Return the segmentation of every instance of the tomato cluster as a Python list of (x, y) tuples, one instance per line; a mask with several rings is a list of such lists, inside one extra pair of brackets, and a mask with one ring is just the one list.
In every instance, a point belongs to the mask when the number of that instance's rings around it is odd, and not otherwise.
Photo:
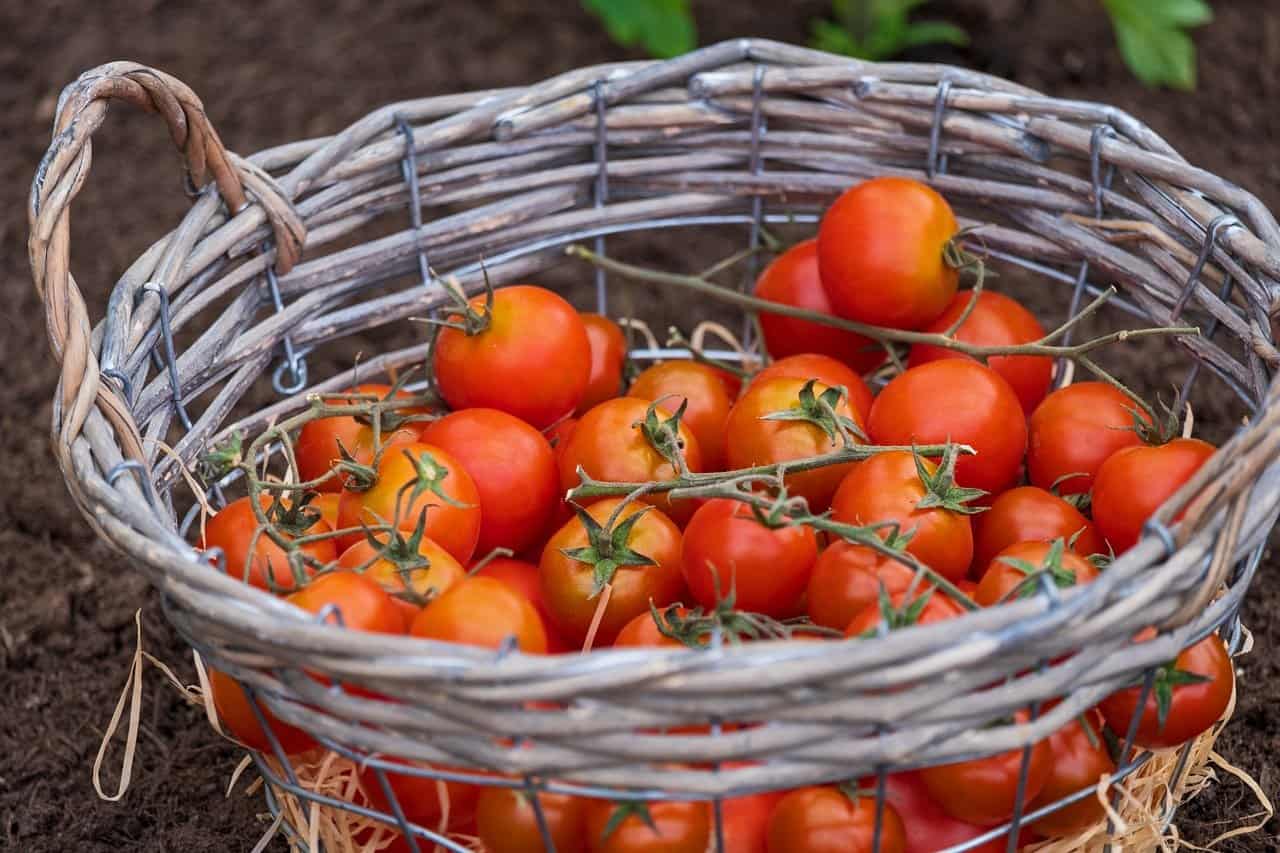
[[(1012, 297), (987, 289), (961, 291), (956, 219), (940, 195), (913, 180), (882, 177), (856, 186), (834, 202), (813, 239), (782, 252), (758, 277), (756, 297), (800, 311), (760, 311), (760, 328), (773, 362), (752, 373), (696, 357), (629, 370), (624, 337), (613, 320), (576, 311), (557, 294), (529, 284), (502, 288), (458, 306), (437, 331), (429, 367), (437, 397), (416, 397), (394, 386), (363, 384), (329, 402), (370, 400), (366, 408), (309, 419), (291, 442), (296, 486), (262, 481), (207, 522), (202, 544), (223, 549), (227, 572), (343, 627), (537, 654), (605, 647), (691, 647), (792, 635), (809, 640), (864, 638), (1033, 595), (1046, 584), (1064, 588), (1095, 580), (1110, 556), (1134, 545), (1150, 513), (1192, 476), (1214, 449), (1196, 438), (1161, 438), (1145, 405), (1111, 383), (1081, 382), (1051, 392), (1052, 359), (1023, 349), (1047, 334), (1034, 315)], [(1091, 786), (1117, 766), (1103, 729), (1151, 749), (1177, 746), (1213, 725), (1231, 700), (1232, 668), (1221, 641), (1211, 635), (1158, 670), (1148, 689), (1126, 688), (1032, 748), (890, 776), (882, 811), (860, 782), (741, 797), (723, 805), (726, 843), (731, 851), (870, 851), (877, 824), (881, 851), (927, 851), (973, 838), (1012, 817), (1019, 783), (1029, 810)], [(390, 784), (410, 821), (477, 836), (490, 852), (539, 850), (544, 829), (567, 851), (704, 851), (714, 826), (706, 803), (618, 804), (544, 792), (542, 829), (525, 793), (391, 773)], [(215, 671), (210, 684), (223, 725), (245, 745), (265, 749), (264, 721), (289, 754), (314, 747), (308, 735), (265, 712), (260, 720), (235, 681)], [(1034, 838), (1071, 834), (1103, 817), (1097, 799), (1090, 797), (1030, 825)], [(920, 333), (905, 353), (876, 334), (886, 329)], [(385, 806), (383, 790), (371, 779), (365, 794), (374, 806)], [(672, 726), (673, 733), (705, 734), (706, 727)]]

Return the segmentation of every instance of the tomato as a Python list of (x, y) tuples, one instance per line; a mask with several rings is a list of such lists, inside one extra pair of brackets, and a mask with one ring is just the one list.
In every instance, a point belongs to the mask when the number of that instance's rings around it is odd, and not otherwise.
[(800, 788), (787, 793), (775, 807), (768, 823), (767, 836), (767, 853), (902, 853), (905, 848), (905, 828), (896, 810), (887, 803), (882, 809), (880, 847), (873, 848), (876, 806), (875, 797), (861, 796), (854, 798), (834, 786)]
[[(925, 768), (919, 772), (931, 796), (946, 813), (957, 819), (978, 825), (993, 826), (1006, 822), (1014, 812), (1024, 750), (1019, 748), (984, 758)], [(1027, 802), (1034, 800), (1045, 787), (1052, 769), (1052, 754), (1047, 741), (1038, 741), (1029, 749), (1024, 797)], [(1019, 712), (1014, 716), (1021, 725), (1030, 720), (1027, 712)]]
[[(890, 774), (886, 779), (886, 798), (902, 819), (905, 830), (905, 842), (904, 853), (932, 853), (965, 843), (985, 833), (988, 829), (955, 819), (942, 810), (931, 797), (919, 773), (913, 771)], [(971, 853), (1006, 853), (1007, 841), (1006, 837), (989, 841), (971, 849)]]
[[(527, 792), (517, 789), (490, 787), (480, 794), (476, 810), (477, 831), (486, 853), (542, 853), (545, 848), (534, 807)], [(585, 853), (585, 822), (586, 800), (559, 793), (541, 792), (536, 795), (557, 853)]]
[[(1182, 651), (1172, 663), (1159, 668), (1138, 723), (1134, 743), (1142, 748), (1155, 749), (1173, 748), (1196, 737), (1213, 726), (1222, 716), (1230, 703), (1234, 688), (1234, 669), (1223, 643), (1216, 635), (1210, 635)], [(1099, 704), (1109, 728), (1122, 739), (1127, 736), (1142, 690), (1139, 685), (1114, 693)]]
[(622, 393), (623, 369), (627, 354), (627, 345), (622, 329), (611, 319), (600, 314), (582, 313), (581, 317), (588, 338), (590, 353), (590, 365), (589, 376), (585, 392), (575, 411), (580, 415), (604, 400), (617, 397)]
[(473, 480), (479, 495), (480, 525), (476, 551), (483, 555), (500, 546), (519, 553), (539, 541), (547, 529), (560, 495), (559, 478), (554, 453), (547, 439), (538, 431), (516, 417), (494, 409), (472, 408), (450, 414), (428, 425), (422, 432), (422, 441), (441, 448), (454, 457)]
[(542, 620), (547, 637), (547, 653), (560, 653), (571, 651), (572, 647), (564, 641), (553, 628), (543, 595), (539, 571), (537, 566), (523, 560), (501, 557), (497, 557), (490, 560), (478, 569), (473, 569), (473, 575), (477, 577), (490, 577), (500, 581), (510, 587), (532, 603)]
[[(1003, 294), (985, 290), (980, 292), (970, 314), (952, 335), (956, 340), (973, 345), (992, 346), (1018, 345), (1037, 341), (1045, 336), (1046, 331), (1035, 316), (1019, 302)], [(990, 357), (987, 362), (991, 369), (1004, 378), (1015, 392), (1025, 413), (1029, 415), (1046, 396), (1052, 379), (1053, 360), (1046, 356), (1012, 355)], [(944, 334), (959, 319), (973, 297), (973, 291), (959, 291), (942, 314), (921, 331)], [(923, 344), (916, 344), (911, 347), (908, 362), (909, 368), (944, 358), (971, 358), (959, 351)]]
[[(885, 352), (877, 342), (852, 332), (814, 322), (760, 310), (758, 317), (767, 350), (773, 358), (784, 358), (804, 353), (816, 353), (831, 357), (861, 372), (872, 370), (885, 360)], [(755, 284), (754, 295), (759, 298), (824, 314), (833, 314), (832, 307), (819, 275), (817, 240), (811, 239), (796, 244), (775, 259), (762, 273)]]
[[(376, 452), (380, 449), (385, 453), (394, 452), (394, 448), (416, 441), (421, 424), (415, 423), (397, 426), (398, 422), (410, 413), (421, 413), (424, 409), (403, 409), (384, 412), (379, 442), (375, 443), (372, 426), (353, 416), (335, 416), (315, 419), (304, 424), (293, 446), (299, 477), (302, 481), (319, 480), (342, 460), (342, 448), (360, 465), (371, 465)], [(389, 400), (393, 390), (391, 386), (380, 384), (360, 384), (349, 390), (354, 394), (371, 394)], [(317, 491), (337, 493), (342, 490), (345, 477), (340, 475), (331, 477), (313, 486)], [(339, 397), (326, 400), (329, 405), (356, 405), (357, 401)], [(398, 391), (395, 396), (399, 398), (412, 398), (410, 392)]]
[[(708, 804), (704, 802), (653, 802), (646, 804), (626, 805), (604, 800), (588, 800), (586, 807), (587, 848), (592, 853), (704, 853), (710, 840), (712, 827)], [(623, 809), (625, 816), (609, 831), (609, 825), (618, 809)]]
[[(613, 643), (614, 647), (682, 647), (683, 643), (662, 633), (651, 612), (647, 610), (633, 617), (618, 633)], [(687, 616), (689, 612), (688, 608), (681, 607), (675, 612), (682, 617)]]
[(733, 499), (721, 498), (709, 501), (699, 508), (685, 528), (682, 551), (684, 578), (694, 599), (706, 609), (714, 609), (719, 601), (733, 593), (735, 608), (781, 618), (794, 616), (817, 557), (816, 535), (811, 527), (785, 524), (774, 529), (762, 524), (746, 504)]
[[(668, 409), (666, 405), (629, 397), (605, 401), (582, 416), (566, 442), (558, 460), (561, 488), (566, 492), (579, 485), (578, 467), (595, 480), (633, 483), (672, 480), (678, 476), (677, 468), (657, 447), (669, 440), (670, 419), (678, 404)], [(677, 432), (686, 463), (691, 471), (705, 470), (698, 442), (687, 424), (679, 422)], [(667, 513), (678, 522), (686, 521), (696, 507), (690, 501), (682, 501), (673, 506), (664, 493), (641, 498)]]
[[(273, 754), (269, 739), (251, 705), (244, 689), (230, 675), (208, 667), (207, 672), (213, 701), (221, 729), (246, 747), (269, 755)], [(304, 731), (280, 720), (271, 712), (265, 703), (259, 700), (258, 706), (272, 733), (286, 755), (296, 755), (318, 746), (313, 738)]]
[(778, 360), (754, 374), (750, 384), (757, 384), (773, 378), (785, 377), (801, 379), (815, 379), (820, 384), (830, 387), (843, 387), (847, 390), (849, 404), (858, 414), (860, 424), (865, 424), (869, 416), (873, 400), (873, 394), (863, 378), (842, 362), (825, 355), (808, 353), (802, 353)]
[(489, 577), (469, 577), (452, 586), (422, 609), (411, 625), (410, 632), (413, 636), (496, 649), (501, 648), (514, 636), (516, 648), (527, 654), (546, 654), (547, 639), (542, 620), (532, 603), (502, 581)]
[[(432, 779), (411, 774), (386, 771), (386, 778), (407, 820), (429, 830), (454, 832), (470, 829), (474, 824), (481, 787), (470, 783)], [(373, 808), (385, 813), (391, 813), (390, 803), (373, 769), (365, 769), (360, 776), (361, 788), (367, 795)], [(418, 837), (418, 849), (426, 851), (431, 845)], [(422, 769), (447, 771), (451, 769), (421, 764)], [(392, 759), (398, 764), (411, 765), (407, 761)]]
[(837, 314), (848, 319), (890, 328), (919, 329), (936, 319), (947, 307), (958, 287), (958, 271), (943, 257), (947, 244), (957, 235), (958, 224), (946, 200), (931, 188), (911, 179), (888, 176), (865, 181), (844, 192), (825, 213), (819, 227), (817, 243), (821, 281)]
[[(970, 519), (964, 511), (966, 494), (955, 488), (930, 460), (915, 457), (908, 451), (887, 451), (878, 453), (853, 465), (839, 487), (831, 504), (832, 516), (838, 522), (855, 525), (897, 522), (899, 535), (913, 532), (904, 549), (950, 580), (958, 580), (967, 574), (973, 551), (973, 537)], [(919, 504), (931, 495), (941, 504), (920, 509)], [(880, 534), (887, 539), (892, 532), (885, 528)], [(925, 472), (927, 482), (919, 477), (920, 468)]]
[(549, 427), (544, 431), (544, 435), (553, 449), (557, 463), (570, 436), (576, 427), (578, 418), (566, 418)]
[[(1026, 811), (1031, 812), (1085, 789), (1094, 789), (1102, 776), (1110, 776), (1117, 769), (1101, 736), (1101, 718), (1097, 711), (1089, 711), (1050, 736), (1048, 743), (1051, 754), (1051, 769), (1047, 782), (1039, 795), (1028, 803)], [(1105, 812), (1095, 796), (1089, 796), (1033, 822), (1030, 828), (1039, 836), (1045, 838), (1075, 835), (1105, 818)]]
[(891, 596), (905, 591), (914, 580), (914, 572), (898, 560), (881, 554), (868, 547), (837, 540), (818, 556), (808, 584), (806, 598), (807, 614), (815, 624), (841, 631), (866, 608), (876, 603), (881, 583)]
[(1135, 418), (1140, 417), (1142, 423), (1149, 424), (1149, 420), (1133, 400), (1122, 392), (1103, 382), (1080, 382), (1052, 392), (1033, 412), (1028, 423), (1027, 471), (1031, 483), (1044, 489), (1054, 488), (1061, 495), (1090, 492), (1097, 471), (1110, 456), (1123, 448), (1141, 445), (1142, 440), (1135, 428)]
[(306, 504), (310, 509), (318, 513), (322, 522), (328, 525), (331, 530), (338, 530), (338, 509), (341, 497), (338, 493), (319, 493)]
[[(845, 446), (841, 432), (861, 432), (863, 428), (845, 398), (829, 406), (835, 417), (831, 417), (822, 401), (835, 395), (831, 388), (808, 380), (784, 377), (753, 382), (731, 411), (727, 424), (727, 462), (731, 469), (768, 465), (836, 452)], [(786, 474), (785, 484), (789, 494), (805, 498), (812, 512), (818, 513), (826, 510), (851, 462)], [(771, 420), (767, 417), (778, 413), (801, 415), (806, 419)]]
[[(985, 607), (1017, 597), (1029, 597), (1038, 593), (1041, 588), (1040, 582), (1027, 580), (1037, 570), (1047, 570), (1056, 585), (1061, 588), (1090, 583), (1098, 577), (1098, 570), (1091, 562), (1070, 551), (1065, 550), (1061, 540), (1050, 543), (1037, 541), (1017, 543), (1002, 550), (992, 559), (983, 575), (974, 596), (976, 602)], [(1016, 561), (1017, 565), (1007, 562)]]
[[(423, 603), (447, 590), (467, 576), (465, 570), (450, 554), (429, 538), (418, 537), (416, 542), (397, 536), (391, 543), (377, 546), (366, 540), (355, 544), (343, 552), (338, 562), (339, 567), (356, 571), (364, 567), (363, 574), (375, 581), (392, 596), (395, 603), (401, 610), (407, 626), (415, 618)], [(400, 598), (408, 589), (417, 602)]]
[(675, 360), (653, 365), (636, 377), (626, 395), (656, 403), (670, 411), (675, 411), (682, 403), (687, 406), (681, 419), (695, 437), (705, 470), (717, 470), (723, 464), (725, 424), (733, 402), (716, 368), (692, 360)]
[[(513, 285), (493, 291), (492, 311), (486, 309), (486, 295), (470, 300), (470, 310), (485, 328), (473, 334), (455, 328), (441, 327), (434, 346), (433, 367), (437, 388), (452, 410), (480, 407), (498, 409), (520, 418), (541, 429), (573, 411), (585, 396), (591, 372), (591, 346), (584, 322), (570, 304), (552, 291), (531, 285)], [(460, 313), (448, 317), (454, 323), (466, 322)]]
[[(342, 528), (357, 528), (363, 525), (393, 524), (402, 531), (412, 531), (426, 510), (425, 535), (435, 541), (462, 563), (467, 562), (474, 553), (479, 534), (481, 515), (478, 488), (459, 460), (441, 448), (425, 443), (414, 443), (384, 456), (378, 466), (375, 483), (364, 492), (344, 492), (339, 505), (339, 520)], [(357, 532), (339, 539), (340, 546), (349, 547), (365, 537)]]
[[(677, 600), (685, 588), (681, 571), (681, 535), (677, 526), (662, 512), (633, 502), (624, 506), (610, 530), (588, 531), (581, 518), (573, 518), (551, 537), (543, 552), (539, 566), (543, 596), (553, 624), (567, 641), (580, 647), (587, 636), (605, 582), (611, 585), (610, 597), (598, 627), (596, 644), (609, 645), (630, 619), (649, 610), (650, 602), (659, 609)], [(585, 514), (601, 529), (624, 499), (614, 498), (597, 502), (586, 509)]]
[(1004, 492), (995, 498), (988, 510), (973, 517), (975, 574), (983, 571), (999, 551), (1018, 542), (1047, 541), (1062, 537), (1074, 552), (1083, 556), (1106, 552), (1106, 544), (1094, 525), (1069, 502), (1039, 487), (1021, 486)]
[(767, 853), (768, 827), (770, 818), (776, 806), (784, 797), (784, 792), (765, 792), (726, 799), (722, 802), (721, 813), (724, 846), (723, 853)]
[[(1092, 514), (1100, 531), (1117, 554), (1123, 553), (1140, 540), (1144, 523), (1170, 497), (1214, 454), (1216, 448), (1202, 440), (1191, 438), (1177, 438), (1163, 445), (1125, 448), (1109, 457), (1098, 470), (1093, 489)], [(1181, 511), (1174, 521), (1182, 517)]]
[[(256, 587), (273, 591), (289, 591), (297, 586), (289, 563), (287, 552), (273, 541), (264, 531), (256, 535), (259, 525), (248, 496), (229, 503), (210, 518), (205, 526), (201, 547), (205, 549), (217, 547), (223, 550), (227, 573)], [(301, 529), (295, 529), (306, 524), (307, 516), (301, 512), (294, 515), (287, 509), (284, 498), (273, 511), (271, 497), (264, 494), (260, 496), (260, 505), (275, 517), (281, 533), (288, 539), (330, 532), (332, 528), (321, 519)], [(337, 549), (332, 538), (297, 546), (302, 553), (320, 563), (329, 563), (337, 557)], [(314, 569), (306, 568), (307, 576), (314, 574)], [(291, 530), (289, 522), (296, 520), (297, 524)]]
[(1027, 446), (1027, 422), (1017, 397), (1007, 382), (990, 368), (968, 359), (946, 359), (911, 368), (889, 382), (876, 398), (867, 427), (873, 443), (886, 445), (939, 444), (949, 441), (971, 446), (977, 455), (962, 455), (956, 463), (956, 481), (962, 486), (979, 488), (995, 495), (1015, 481)]
[[(887, 625), (890, 631), (914, 625), (924, 625), (959, 617), (963, 612), (958, 604), (940, 593), (934, 588), (921, 584), (908, 600), (907, 591), (891, 594)], [(844, 629), (846, 637), (853, 638), (875, 636), (886, 619), (879, 601), (863, 609)]]
[(339, 624), (346, 629), (403, 635), (406, 629), (405, 617), (393, 598), (372, 578), (347, 570), (336, 570), (315, 577), (304, 587), (288, 596), (287, 601), (317, 616), (328, 607), (332, 612), (324, 619), (327, 624)]

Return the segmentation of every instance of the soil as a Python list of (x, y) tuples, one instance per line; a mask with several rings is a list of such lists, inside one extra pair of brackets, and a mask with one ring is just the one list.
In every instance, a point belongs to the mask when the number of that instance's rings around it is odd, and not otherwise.
[[(148, 669), (141, 739), (130, 789), (121, 802), (100, 802), (90, 785), (90, 768), (134, 652), (133, 612), (141, 606), (146, 649), (193, 679), (185, 647), (161, 618), (155, 597), (122, 558), (98, 543), (67, 497), (46, 438), (56, 374), (27, 269), (25, 205), (30, 176), (45, 146), (57, 92), (83, 69), (125, 57), (164, 68), (195, 87), (227, 144), (241, 151), (337, 131), (375, 106), (402, 98), (534, 81), (566, 68), (624, 57), (574, 1), (495, 0), (487, 3), (238, 0), (209, 4), (154, 0), (0, 3), (0, 99), (0, 283), (7, 308), (0, 315), (0, 570), (0, 839), (12, 851), (217, 851), (250, 849), (262, 831), (260, 798), (224, 792), (238, 753), (211, 733), (200, 714)], [(1108, 101), (1142, 117), (1196, 163), (1255, 191), (1274, 209), (1280, 209), (1280, 165), (1273, 145), (1280, 132), (1280, 10), (1269, 0), (1234, 0), (1216, 4), (1217, 21), (1195, 34), (1200, 54), (1200, 87), (1192, 94), (1147, 91), (1123, 67), (1104, 17), (1094, 0), (974, 0), (930, 5), (966, 25), (975, 43), (969, 48), (915, 54), (985, 68), (1058, 96)], [(177, 160), (155, 120), (118, 110), (99, 134), (93, 178), (75, 206), (73, 268), (94, 317), (101, 316), (110, 282), (184, 210)], [(1270, 792), (1277, 790), (1280, 724), (1270, 710), (1280, 698), (1277, 563), (1269, 553), (1244, 614), (1258, 645), (1241, 663), (1239, 707), (1218, 748)], [(696, 4), (703, 43), (746, 34), (803, 43), (809, 22), (826, 4), (704, 1)], [(1184, 835), (1202, 844), (1256, 808), (1243, 787), (1228, 776), (1179, 815)], [(1168, 360), (1143, 359), (1128, 371), (1147, 386), (1167, 387)], [(1275, 850), (1278, 820), (1263, 832), (1221, 844), (1228, 851)], [(1210, 400), (1200, 419), (1211, 434), (1227, 431), (1232, 407)], [(115, 790), (117, 770), (105, 770), (107, 790)], [(119, 768), (118, 750), (105, 763)]]

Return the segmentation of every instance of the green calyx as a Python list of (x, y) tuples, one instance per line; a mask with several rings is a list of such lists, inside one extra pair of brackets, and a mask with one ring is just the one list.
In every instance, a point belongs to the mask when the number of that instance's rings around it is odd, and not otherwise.
[(916, 504), (916, 510), (940, 508), (959, 513), (971, 515), (983, 512), (987, 508), (970, 506), (968, 503), (988, 494), (985, 490), (957, 486), (955, 479), (955, 467), (959, 452), (956, 446), (948, 442), (940, 463), (934, 472), (930, 473), (921, 455), (917, 452), (913, 452), (917, 474), (927, 493)]
[(240, 465), (243, 460), (243, 436), (237, 430), (222, 443), (211, 449), (201, 456), (196, 465), (196, 473), (207, 483), (219, 480)]
[(684, 443), (681, 438), (679, 429), (682, 417), (687, 409), (688, 401), (682, 398), (681, 403), (674, 414), (666, 418), (659, 416), (657, 400), (649, 405), (644, 419), (636, 424), (645, 438), (657, 453), (669, 462), (678, 470), (683, 470)]
[[(884, 583), (880, 581), (878, 593), (878, 607), (882, 623), (887, 631), (892, 631), (918, 624), (925, 608), (935, 592), (935, 587), (929, 587), (913, 599), (905, 600), (902, 605), (895, 607)], [(876, 636), (879, 632), (879, 625), (863, 632), (862, 637), (867, 638)]]
[(787, 409), (764, 415), (762, 420), (807, 422), (821, 429), (833, 444), (839, 437), (847, 446), (856, 443), (854, 439), (866, 442), (866, 436), (854, 420), (837, 412), (836, 407), (847, 398), (847, 390), (842, 386), (828, 388), (819, 395), (814, 392), (815, 379), (809, 379), (800, 390), (796, 404)]
[(1030, 598), (1036, 593), (1034, 579), (1046, 574), (1058, 588), (1067, 588), (1075, 585), (1078, 581), (1075, 571), (1063, 567), (1062, 560), (1066, 548), (1063, 538), (1056, 538), (1052, 543), (1041, 564), (1037, 566), (1023, 559), (1012, 557), (998, 557), (999, 561), (1010, 566), (1025, 576), (1024, 580), (1019, 582), (1016, 592), (1016, 598)]
[(285, 501), (285, 493), (276, 493), (272, 495), (272, 501), (266, 512), (269, 522), (281, 533), (294, 538), (302, 536), (320, 520), (320, 512), (308, 505), (318, 494), (313, 491), (305, 491), (295, 500)]
[(415, 474), (414, 478), (402, 488), (401, 492), (408, 488), (410, 506), (425, 493), (430, 492), (446, 504), (459, 508), (467, 508), (471, 505), (461, 502), (446, 493), (444, 489), (444, 484), (450, 473), (448, 468), (438, 463), (430, 453), (422, 452), (416, 457), (407, 449), (402, 451), (404, 455), (413, 465)]
[(658, 830), (646, 802), (640, 801), (628, 801), (617, 803), (604, 828), (601, 837), (601, 841), (608, 839), (619, 827), (623, 822), (633, 815), (637, 817), (651, 830), (657, 835)]
[(1125, 428), (1134, 431), (1146, 445), (1155, 446), (1163, 445), (1180, 435), (1182, 424), (1182, 415), (1166, 404), (1161, 396), (1157, 396), (1158, 411), (1143, 411), (1143, 408), (1137, 405), (1126, 407), (1133, 423)]
[(1165, 727), (1172, 704), (1175, 687), (1206, 683), (1212, 680), (1210, 677), (1176, 668), (1176, 660), (1157, 669), (1152, 685), (1152, 694), (1156, 702), (1158, 730), (1163, 731)]
[(377, 482), (376, 466), (363, 464), (356, 460), (343, 444), (340, 439), (336, 439), (339, 453), (339, 460), (333, 468), (346, 490), (358, 492), (367, 491)]
[(362, 523), (363, 532), (367, 542), (377, 549), (380, 558), (392, 563), (402, 583), (403, 588), (392, 593), (394, 597), (418, 606), (425, 606), (439, 591), (431, 587), (424, 593), (419, 593), (412, 584), (413, 574), (421, 570), (428, 570), (431, 566), (430, 560), (419, 552), (425, 533), (425, 524), (429, 507), (423, 507), (413, 530), (407, 538), (398, 528), (392, 527), (386, 541), (380, 540), (374, 531)]
[(584, 547), (560, 549), (566, 557), (591, 566), (593, 573), (593, 586), (589, 597), (594, 598), (612, 581), (618, 569), (625, 566), (640, 567), (657, 565), (651, 558), (632, 549), (629, 544), (629, 539), (634, 527), (652, 507), (644, 507), (623, 520), (615, 522), (609, 520), (603, 526), (581, 507), (574, 506), (575, 514), (587, 533), (588, 544)]

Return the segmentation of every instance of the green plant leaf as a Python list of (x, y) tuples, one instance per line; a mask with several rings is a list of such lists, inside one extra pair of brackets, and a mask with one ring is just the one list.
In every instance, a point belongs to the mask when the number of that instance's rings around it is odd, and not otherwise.
[(968, 34), (959, 26), (945, 22), (937, 21), (924, 21), (910, 24), (904, 36), (906, 48), (931, 44), (949, 44), (959, 46), (966, 46), (969, 42)]
[(1194, 44), (1185, 30), (1212, 21), (1212, 12), (1205, 0), (1103, 0), (1103, 4), (1111, 19), (1119, 49), (1127, 65), (1139, 80), (1149, 86), (1165, 86), (1185, 90), (1194, 89), (1196, 82), (1196, 52)]
[(929, 21), (913, 22), (910, 17), (912, 11), (928, 0), (832, 0), (832, 20), (817, 19), (811, 23), (811, 46), (826, 51), (876, 61), (893, 57), (910, 47), (941, 43), (964, 45), (969, 41), (964, 31), (953, 24)]
[(627, 47), (642, 46), (652, 55), (659, 58), (668, 58), (685, 53), (696, 47), (696, 26), (688, 0), (583, 0), (584, 7), (599, 17), (613, 41)]

